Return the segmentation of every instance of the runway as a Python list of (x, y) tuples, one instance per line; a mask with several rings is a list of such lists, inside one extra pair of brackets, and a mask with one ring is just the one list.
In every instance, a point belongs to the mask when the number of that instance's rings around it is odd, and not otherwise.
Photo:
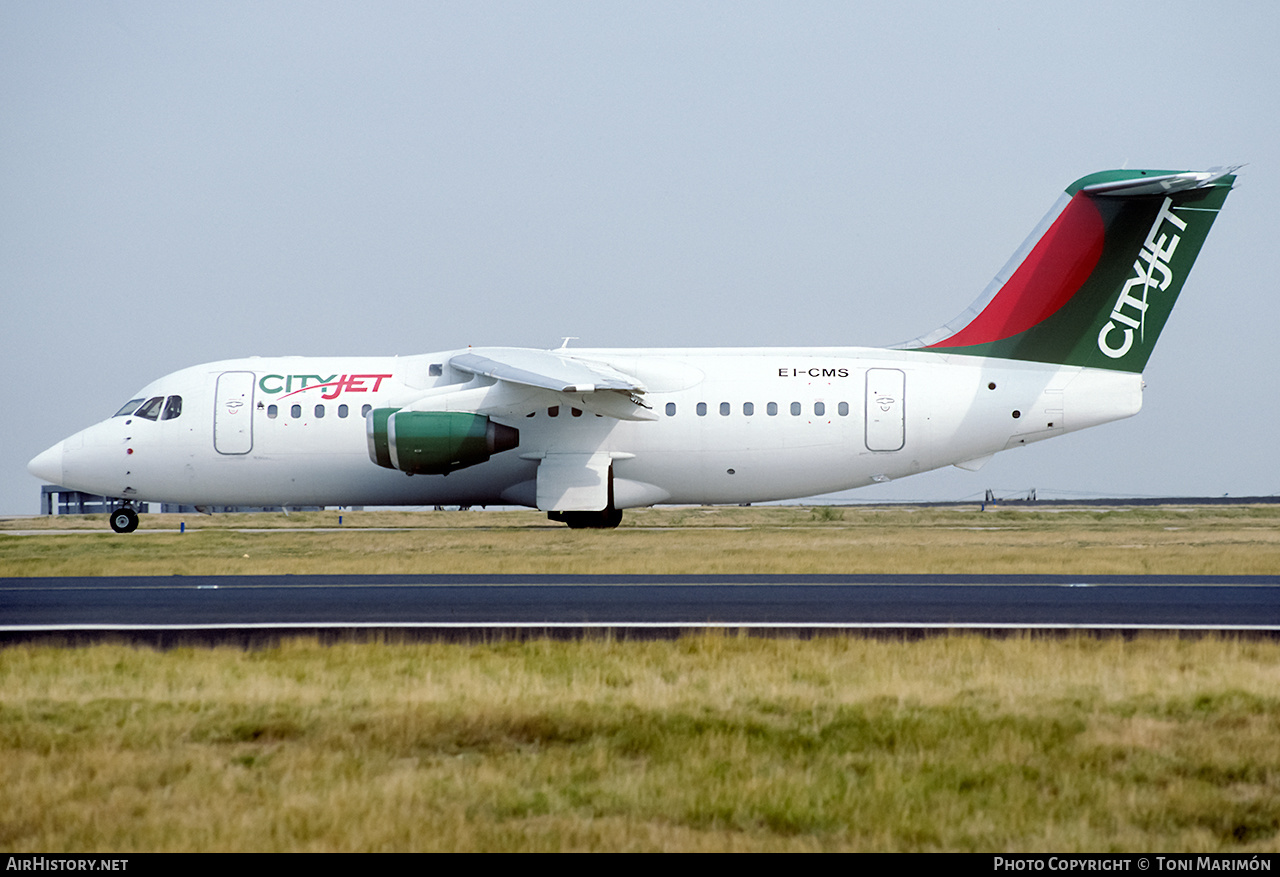
[(676, 631), (697, 628), (894, 630), (969, 629), (1280, 631), (1280, 576), (1105, 576), (827, 575), (664, 576), (622, 575), (333, 575), (309, 576), (190, 576), (70, 578), (0, 578), (0, 630), (7, 639), (35, 632), (277, 630), (299, 629), (588, 630), (593, 628)]

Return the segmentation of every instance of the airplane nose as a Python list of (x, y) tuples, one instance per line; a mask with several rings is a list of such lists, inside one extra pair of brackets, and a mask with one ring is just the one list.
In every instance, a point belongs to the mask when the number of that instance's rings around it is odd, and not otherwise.
[(64, 442), (59, 442), (38, 455), (28, 463), (28, 471), (35, 476), (51, 484), (61, 486), (64, 478), (63, 462), (64, 458)]

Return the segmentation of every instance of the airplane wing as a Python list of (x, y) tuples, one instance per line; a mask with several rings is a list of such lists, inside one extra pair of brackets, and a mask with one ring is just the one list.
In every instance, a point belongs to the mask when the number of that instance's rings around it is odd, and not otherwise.
[(448, 365), (458, 370), (525, 387), (547, 390), (566, 396), (565, 403), (604, 416), (628, 420), (651, 420), (657, 418), (641, 398), (647, 389), (641, 381), (604, 363), (576, 358), (557, 351), (517, 348), (473, 348), (468, 352), (451, 357)]
[(520, 384), (567, 393), (588, 393), (600, 390), (624, 390), (643, 393), (646, 388), (636, 379), (600, 362), (588, 362), (551, 351), (519, 348), (482, 348), (452, 357), (448, 362), (451, 366), (462, 371)]

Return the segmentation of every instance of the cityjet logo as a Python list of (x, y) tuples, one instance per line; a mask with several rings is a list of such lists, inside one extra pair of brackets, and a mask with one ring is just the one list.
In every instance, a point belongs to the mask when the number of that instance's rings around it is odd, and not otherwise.
[(328, 400), (336, 398), (344, 392), (352, 393), (375, 392), (379, 390), (382, 380), (392, 377), (392, 374), (369, 374), (333, 375), (326, 377), (319, 375), (287, 375), (269, 374), (262, 377), (258, 382), (258, 386), (264, 393), (271, 394), (283, 393), (282, 399), (292, 395), (312, 390), (327, 390), (321, 394), (321, 398)]
[(1186, 231), (1186, 222), (1175, 215), (1171, 208), (1172, 198), (1166, 197), (1144, 243), (1144, 247), (1133, 266), (1135, 275), (1126, 282), (1111, 313), (1111, 318), (1102, 328), (1098, 337), (1098, 348), (1108, 357), (1118, 359), (1130, 351), (1137, 328), (1139, 341), (1143, 339), (1146, 310), (1148, 306), (1148, 293), (1153, 287), (1163, 291), (1172, 283), (1174, 276), (1169, 263), (1181, 238), (1178, 234), (1161, 234), (1162, 225), (1166, 222), (1179, 231)]

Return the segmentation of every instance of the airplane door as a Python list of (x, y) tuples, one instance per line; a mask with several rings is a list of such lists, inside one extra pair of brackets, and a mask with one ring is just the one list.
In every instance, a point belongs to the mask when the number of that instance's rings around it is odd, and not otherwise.
[(255, 380), (254, 373), (245, 371), (229, 371), (221, 374), (217, 381), (214, 416), (214, 446), (218, 453), (230, 455), (247, 454), (252, 450), (253, 397)]
[(905, 443), (905, 419), (904, 415), (905, 373), (899, 369), (872, 368), (866, 372), (865, 439), (867, 448), (872, 451), (896, 451), (902, 449)]

